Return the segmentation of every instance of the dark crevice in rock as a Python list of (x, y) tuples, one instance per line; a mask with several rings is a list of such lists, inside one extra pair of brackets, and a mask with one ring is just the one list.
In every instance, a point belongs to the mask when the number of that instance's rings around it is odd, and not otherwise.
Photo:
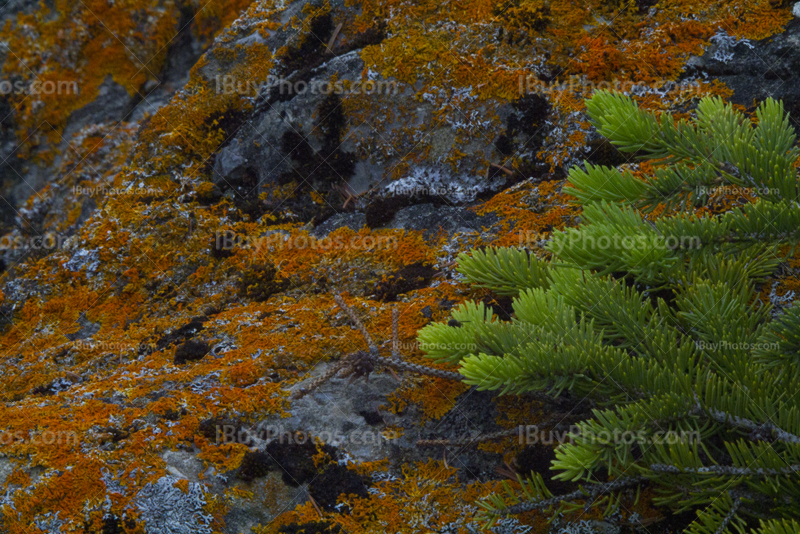
[(309, 487), (309, 493), (324, 511), (334, 511), (338, 500), (339, 495), (354, 495), (365, 498), (369, 496), (363, 478), (353, 471), (335, 462), (327, 466), (319, 476), (315, 477)]

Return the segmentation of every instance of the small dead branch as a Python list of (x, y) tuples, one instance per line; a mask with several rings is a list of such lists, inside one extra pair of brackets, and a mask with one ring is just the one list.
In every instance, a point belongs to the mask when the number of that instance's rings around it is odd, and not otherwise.
[(335, 29), (332, 36), (327, 45), (327, 49), (331, 52), (333, 52), (333, 46), (343, 26), (343, 23), (339, 23)]
[(501, 170), (508, 175), (513, 176), (515, 172), (501, 165), (493, 163), (490, 164), (491, 167)]
[(399, 339), (398, 328), (399, 316), (396, 308), (392, 310), (392, 357), (388, 358), (381, 356), (377, 347), (363, 324), (352, 309), (344, 301), (337, 293), (333, 298), (337, 304), (348, 316), (350, 320), (361, 333), (368, 345), (370, 351), (359, 351), (346, 356), (322, 375), (292, 395), (292, 399), (299, 399), (318, 388), (328, 380), (337, 375), (342, 378), (351, 377), (349, 384), (360, 377), (364, 377), (368, 380), (376, 365), (387, 367), (394, 376), (399, 379), (394, 370), (401, 370), (423, 375), (458, 381), (463, 379), (462, 375), (456, 372), (445, 371), (401, 360), (399, 353)]

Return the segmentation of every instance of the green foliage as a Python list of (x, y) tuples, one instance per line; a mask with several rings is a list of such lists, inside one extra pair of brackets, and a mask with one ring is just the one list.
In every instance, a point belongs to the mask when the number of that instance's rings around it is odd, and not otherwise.
[(462, 254), (459, 258), (459, 269), (475, 286), (489, 288), (499, 295), (508, 296), (514, 296), (524, 289), (544, 286), (548, 285), (549, 268), (547, 264), (539, 261), (524, 250), (513, 248), (490, 248), (483, 250), (474, 250), (471, 255)]
[[(546, 249), (553, 257), (548, 262), (520, 249), (488, 249), (459, 257), (460, 270), (472, 284), (514, 297), (512, 320), (502, 322), (481, 304), (468, 303), (455, 310), (451, 322), (426, 326), (418, 336), (429, 357), (458, 366), (466, 384), (506, 394), (542, 393), (593, 407), (566, 442), (558, 446), (552, 466), (556, 479), (582, 482), (579, 491), (555, 497), (536, 473), (482, 503), (488, 526), (504, 516), (536, 509), (562, 511), (592, 502), (610, 512), (617, 507), (623, 494), (648, 485), (656, 491), (656, 503), (677, 511), (695, 509), (698, 517), (687, 530), (694, 534), (731, 532), (790, 533), (800, 529), (800, 305), (781, 312), (760, 301), (757, 289), (779, 266), (778, 246), (800, 241), (800, 214), (796, 138), (779, 103), (769, 100), (757, 108), (757, 126), (716, 98), (701, 101), (694, 122), (643, 112), (627, 97), (601, 91), (586, 104), (597, 129), (623, 151), (661, 161), (653, 176), (642, 179), (616, 169), (590, 165), (570, 172), (569, 192), (583, 204), (583, 225), (554, 234)], [(750, 187), (758, 199), (715, 216), (698, 217), (681, 212), (651, 220), (648, 215), (659, 203), (670, 207), (706, 204), (710, 196), (702, 189), (725, 186)], [(608, 482), (598, 482), (600, 472), (608, 474)]]

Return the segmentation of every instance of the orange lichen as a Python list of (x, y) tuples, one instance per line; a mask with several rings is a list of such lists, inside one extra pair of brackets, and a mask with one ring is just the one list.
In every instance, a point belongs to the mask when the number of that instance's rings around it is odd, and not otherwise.
[[(69, 244), (46, 255), (27, 257), (15, 270), (15, 289), (1, 301), (14, 317), (0, 336), (5, 371), (0, 376), (0, 416), (11, 439), (0, 442), (0, 450), (15, 466), (2, 490), (31, 489), (11, 492), (14, 508), (5, 505), (3, 531), (24, 533), (42, 511), (55, 511), (76, 526), (110, 500), (112, 514), (137, 517), (129, 505), (136, 489), (111, 492), (103, 482), (103, 470), (115, 465), (106, 476), (141, 486), (165, 475), (164, 450), (197, 446), (201, 459), (218, 473), (237, 468), (247, 448), (240, 444), (216, 444), (200, 431), (201, 421), (228, 416), (249, 423), (284, 414), (289, 404), (285, 387), (303, 378), (320, 361), (366, 349), (366, 342), (333, 301), (332, 292), (341, 293), (388, 355), (392, 307), (398, 307), (402, 359), (430, 366), (415, 344), (417, 330), (431, 320), (442, 321), (449, 311), (440, 302), (460, 303), (470, 295), (466, 287), (446, 277), (455, 248), (493, 244), (533, 247), (553, 231), (575, 223), (579, 213), (557, 181), (525, 182), (477, 205), (476, 213), (498, 217), (473, 243), (453, 244), (445, 234), (426, 238), (421, 231), (340, 229), (315, 240), (303, 223), (276, 223), (274, 213), (251, 219), (242, 216), (230, 200), (214, 203), (209, 161), (253, 109), (251, 95), (217, 94), (212, 70), (255, 82), (264, 81), (284, 52), (262, 44), (230, 45), (244, 33), (243, 25), (219, 35), (219, 45), (195, 66), (184, 89), (140, 125), (87, 127), (70, 140), (73, 147), (62, 155), (59, 172), (64, 186), (88, 189), (63, 203), (53, 186), (40, 192), (39, 202), (53, 201), (41, 225), (75, 234)], [(700, 53), (718, 27), (737, 37), (758, 38), (775, 33), (788, 18), (788, 9), (774, 9), (765, 2), (681, 0), (659, 8), (651, 18), (629, 11), (617, 17), (613, 3), (594, 0), (579, 8), (569, 1), (550, 1), (548, 17), (534, 0), (508, 20), (496, 17), (494, 0), (467, 0), (453, 5), (430, 1), (350, 0), (360, 14), (344, 26), (353, 36), (386, 19), (391, 37), (360, 52), (367, 69), (415, 86), (408, 106), (397, 106), (393, 98), (343, 98), (345, 109), (354, 125), (367, 121), (383, 135), (364, 134), (359, 156), (379, 159), (402, 153), (386, 179), (400, 177), (415, 164), (439, 157), (455, 169), (464, 161), (482, 173), (494, 155), (466, 148), (471, 139), (492, 139), (502, 126), (497, 110), (521, 96), (520, 81), (531, 75), (530, 60), (546, 52), (575, 84), (548, 89), (555, 116), (570, 124), (562, 138), (551, 137), (539, 157), (554, 166), (570, 160), (590, 129), (581, 111), (594, 83), (615, 78), (656, 85), (677, 78), (688, 55)], [(177, 4), (58, 0), (52, 13), (45, 9), (7, 23), (0, 36), (19, 56), (6, 59), (6, 73), (79, 82), (80, 94), (10, 100), (17, 109), (18, 137), (31, 136), (27, 151), (45, 141), (55, 144), (69, 114), (94, 99), (107, 75), (133, 95), (162, 66), (179, 17)], [(351, 514), (322, 514), (349, 532), (434, 530), (475, 516), (475, 501), (499, 489), (499, 482), (459, 484), (454, 468), (430, 462), (407, 467), (398, 480), (378, 479), (368, 499), (350, 499)], [(425, 419), (442, 418), (465, 388), (462, 384), (401, 374), (405, 384), (387, 401), (397, 409), (417, 403)], [(369, 299), (377, 281), (398, 268), (426, 261), (442, 269), (429, 287), (399, 296), (400, 303), (385, 303)], [(265, 260), (273, 263), (288, 286), (261, 303), (236, 297), (236, 281), (246, 267)], [(194, 34), (208, 40), (245, 8), (243, 1), (215, 1), (198, 13)], [(171, 335), (198, 317), (204, 328), (194, 335), (213, 350), (199, 360), (177, 365)], [(252, 29), (262, 35), (279, 28), (305, 30), (302, 17), (280, 23), (280, 8), (266, 1), (246, 8)], [(543, 421), (536, 406), (515, 401), (498, 403), (503, 428)], [(662, 110), (726, 88), (712, 82), (665, 99), (645, 96), (641, 100), (650, 109)], [(251, 245), (219, 258), (210, 251), (217, 230), (251, 238)], [(225, 498), (209, 494), (206, 509), (221, 532), (231, 499), (248, 497), (231, 491)], [(320, 519), (312, 504), (306, 502), (261, 531), (274, 532), (283, 524)], [(267, 187), (261, 201), (294, 199), (292, 186)], [(476, 129), (446, 122), (474, 110), (486, 124)], [(507, 462), (520, 445), (511, 438), (482, 448), (502, 452)], [(452, 132), (452, 146), (435, 153), (431, 133)], [(416, 107), (431, 97), (433, 112), (416, 127)], [(386, 463), (352, 467), (363, 475), (385, 471)], [(543, 532), (543, 514), (530, 514), (519, 518)], [(116, 40), (87, 10), (112, 21)], [(800, 288), (794, 277), (776, 290), (781, 295)], [(403, 429), (388, 427), (386, 437), (398, 437)], [(35, 479), (26, 470), (34, 465), (43, 475)], [(720, 207), (727, 210), (732, 199), (720, 196)], [(494, 38), (502, 26), (506, 38)], [(24, 208), (38, 208), (34, 198)]]

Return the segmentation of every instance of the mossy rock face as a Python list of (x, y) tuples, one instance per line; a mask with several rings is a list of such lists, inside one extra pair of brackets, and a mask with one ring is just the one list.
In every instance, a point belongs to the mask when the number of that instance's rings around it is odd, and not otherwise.
[(423, 262), (419, 262), (407, 266), (387, 276), (375, 286), (374, 293), (376, 299), (382, 301), (392, 301), (397, 300), (398, 295), (422, 288), (428, 285), (428, 284), (437, 271), (429, 265)]
[(274, 468), (274, 463), (269, 455), (263, 452), (257, 451), (248, 451), (243, 458), (239, 470), (238, 476), (241, 480), (248, 481), (252, 480), (256, 478), (265, 476)]
[[(32, 17), (11, 22), (2, 39), (14, 53), (4, 57), (7, 78), (39, 76), (82, 80), (78, 95), (5, 95), (0, 102), (0, 146), (3, 231), (37, 246), (0, 250), (0, 335), (5, 354), (0, 360), (0, 418), (27, 436), (52, 431), (79, 437), (49, 449), (29, 440), (0, 440), (0, 483), (18, 517), (0, 518), (0, 533), (21, 534), (31, 524), (51, 532), (80, 529), (90, 509), (86, 532), (210, 533), (212, 520), (225, 532), (338, 532), (353, 534), (423, 524), (438, 532), (466, 531), (478, 485), (492, 479), (503, 458), (494, 448), (472, 447), (445, 458), (460, 471), (448, 482), (441, 448), (416, 446), (417, 439), (459, 439), (527, 423), (529, 408), (500, 421), (505, 405), (449, 382), (390, 375), (378, 367), (368, 380), (337, 376), (300, 400), (285, 396), (298, 380), (312, 380), (365, 344), (332, 299), (335, 292), (345, 297), (387, 356), (392, 307), (399, 310), (400, 357), (420, 363), (416, 331), (472, 296), (454, 275), (456, 254), (478, 245), (543, 247), (554, 231), (579, 221), (558, 180), (576, 160), (619, 164), (615, 150), (596, 150), (580, 104), (586, 84), (570, 87), (572, 76), (588, 82), (705, 79), (701, 72), (683, 71), (686, 54), (701, 54), (720, 25), (757, 47), (736, 46), (730, 64), (706, 62), (708, 81), (723, 80), (745, 106), (769, 91), (787, 101), (796, 94), (797, 28), (759, 1), (669, 3), (643, 18), (635, 13), (656, 4), (653, 0), (592, 0), (590, 10), (577, 9), (567, 0), (512, 0), (503, 15), (491, 14), (496, 2), (307, 1), (213, 0), (207, 8), (171, 0), (138, 3), (102, 2), (96, 18), (77, 0), (50, 5), (46, 13), (28, 0), (11, 1)], [(256, 435), (250, 424), (282, 422), (338, 448), (347, 469), (320, 464), (320, 446), (281, 443), (272, 432)], [(693, 99), (647, 95), (654, 108), (691, 112)], [(326, 94), (313, 88), (337, 80), (357, 89), (365, 79), (377, 90)], [(244, 249), (256, 239), (283, 236), (256, 254)], [(264, 82), (269, 75), (283, 77), (294, 86), (288, 92)], [(405, 490), (421, 487), (438, 496), (428, 502)], [(765, 57), (779, 79), (764, 77), (758, 57)], [(209, 24), (224, 25), (241, 15), (225, 32), (213, 36)], [(64, 239), (54, 248), (40, 247), (50, 233)], [(496, 312), (512, 310), (505, 301), (486, 299)], [(144, 69), (131, 54), (149, 59), (173, 38)], [(542, 97), (531, 95), (539, 84), (553, 85)], [(211, 47), (189, 75), (204, 42)], [(124, 41), (110, 40), (100, 18)], [(369, 486), (369, 498), (345, 499)], [(305, 500), (311, 490), (322, 514)], [(131, 506), (139, 529), (127, 523)], [(239, 87), (265, 89), (257, 97)], [(30, 457), (32, 468), (11, 459)], [(43, 157), (60, 146), (55, 161)], [(658, 63), (644, 70), (642, 57)], [(95, 506), (108, 496), (111, 508)]]
[(175, 351), (174, 364), (179, 365), (192, 361), (196, 361), (202, 359), (210, 350), (210, 346), (205, 341), (199, 341), (189, 340), (178, 346)]
[(315, 479), (319, 473), (314, 458), (321, 450), (332, 457), (336, 458), (336, 448), (325, 444), (319, 448), (309, 435), (302, 432), (284, 434), (269, 443), (265, 450), (266, 455), (270, 460), (271, 464), (267, 464), (258, 457), (252, 457), (248, 463), (248, 467), (253, 473), (262, 471), (267, 468), (276, 468), (282, 472), (282, 479), (285, 484), (291, 487), (295, 487)]
[(369, 496), (367, 489), (362, 478), (356, 473), (339, 464), (331, 464), (317, 477), (313, 480), (310, 486), (309, 491), (314, 500), (326, 511), (332, 511), (336, 509), (337, 502), (339, 495), (355, 495), (365, 498)]
[(239, 295), (245, 298), (260, 302), (268, 300), (271, 296), (284, 290), (288, 285), (288, 280), (277, 279), (277, 270), (273, 264), (269, 263), (262, 263), (251, 266), (241, 277), (239, 281)]

